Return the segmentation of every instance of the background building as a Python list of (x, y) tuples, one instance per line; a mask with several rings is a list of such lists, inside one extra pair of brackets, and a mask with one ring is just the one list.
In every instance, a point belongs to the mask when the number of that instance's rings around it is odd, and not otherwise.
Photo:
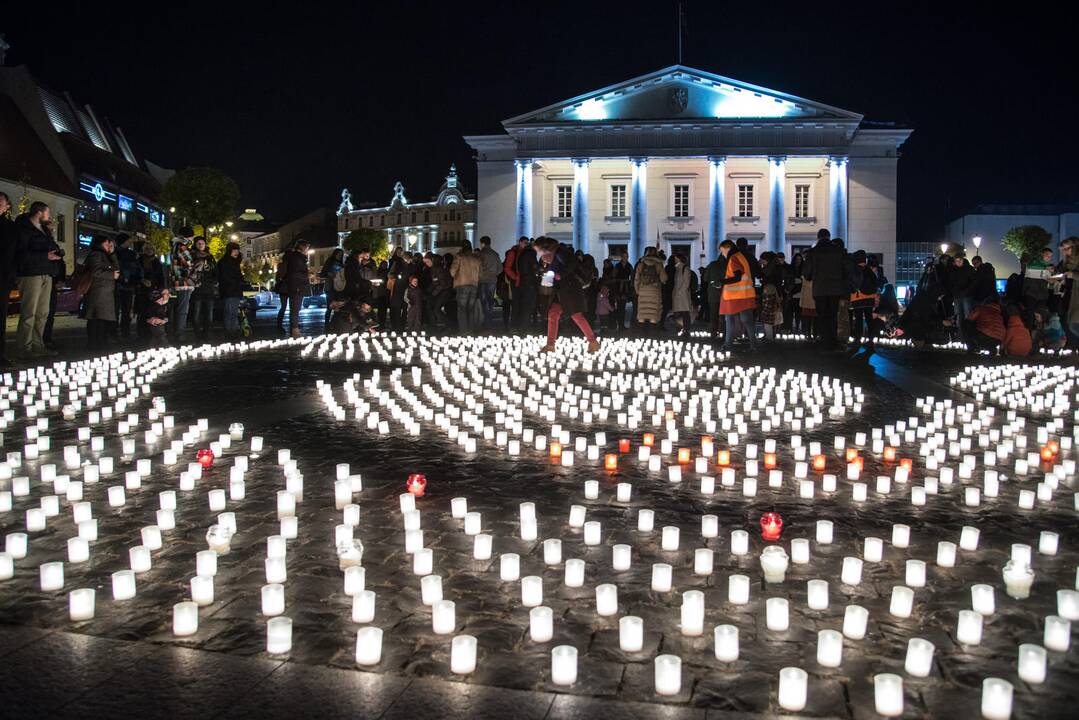
[(121, 129), (113, 125), (89, 105), (78, 104), (69, 93), (55, 91), (37, 82), (25, 66), (0, 67), (0, 185), (17, 204), (22, 198), (47, 201), (52, 206), (56, 238), (64, 248), (69, 272), (82, 256), (94, 234), (113, 235), (121, 231), (142, 238), (151, 224), (168, 227), (168, 212), (156, 203), (163, 184), (173, 173), (137, 156)]
[(634, 262), (649, 245), (684, 254), (694, 268), (714, 258), (721, 240), (745, 237), (758, 253), (766, 250), (792, 252), (811, 245), (819, 228), (827, 228), (851, 246), (877, 255), (887, 270), (896, 267), (896, 173), (899, 149), (912, 130), (868, 121), (859, 114), (690, 68), (676, 65), (503, 121), (506, 134), (465, 137), (478, 156), (478, 235), (490, 235), (497, 250), (504, 251), (519, 236), (549, 235), (599, 257), (625, 250)]
[(452, 252), (466, 242), (475, 245), (476, 200), (460, 186), (455, 166), (452, 165), (436, 197), (426, 202), (409, 202), (404, 193), (404, 187), (399, 181), (395, 184), (393, 198), (388, 206), (380, 206), (375, 203), (353, 204), (348, 189), (343, 190), (341, 203), (338, 209), (337, 230), (342, 241), (353, 229), (370, 228), (386, 232), (389, 247), (401, 246), (410, 251)]
[[(998, 278), (1005, 278), (1020, 270), (1018, 258), (1001, 246), (1001, 238), (1012, 228), (1024, 225), (1036, 225), (1047, 231), (1052, 238), (1050, 246), (1059, 261), (1059, 244), (1062, 239), (1072, 236), (1079, 236), (1079, 204), (1058, 205), (983, 204), (952, 221), (946, 226), (944, 241), (965, 247), (969, 257), (978, 254), (986, 261), (993, 264)], [(974, 250), (973, 237), (981, 237), (980, 247)]]
[(336, 228), (337, 222), (334, 212), (328, 208), (318, 208), (274, 230), (262, 233), (245, 240), (245, 259), (275, 270), (283, 251), (291, 246), (299, 239), (304, 239), (311, 243), (309, 254), (309, 263), (312, 273), (317, 273), (325, 260), (339, 244)]

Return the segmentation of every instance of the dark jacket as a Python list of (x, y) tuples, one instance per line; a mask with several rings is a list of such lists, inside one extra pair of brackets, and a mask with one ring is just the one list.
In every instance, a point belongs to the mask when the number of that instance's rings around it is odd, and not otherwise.
[(244, 281), (240, 258), (233, 258), (228, 249), (217, 267), (217, 276), (219, 293), (221, 298), (237, 298), (243, 296)]
[(138, 254), (130, 247), (117, 247), (115, 253), (118, 262), (121, 276), (117, 285), (128, 290), (133, 289), (140, 284), (142, 272), (142, 268), (140, 263)]
[(527, 289), (536, 289), (540, 282), (538, 273), (539, 267), (537, 256), (533, 247), (530, 245), (522, 249), (517, 253), (516, 264), (516, 271), (519, 277), (518, 286)]
[(142, 255), (139, 259), (139, 280), (138, 292), (147, 294), (153, 289), (163, 288), (167, 286), (164, 268), (158, 257), (154, 255)]
[(477, 254), (481, 263), (480, 282), (485, 283), (495, 283), (502, 268), (502, 262), (497, 252), (489, 247), (480, 249)]
[(16, 249), (18, 233), (15, 222), (4, 215), (0, 215), (0, 287), (6, 288), (14, 285), (16, 278)]
[(114, 276), (114, 272), (119, 270), (119, 263), (114, 254), (107, 254), (101, 250), (94, 250), (87, 255), (84, 266), (91, 274), (91, 284), (84, 298), (85, 319), (90, 320), (103, 320), (115, 323), (116, 319), (115, 291), (117, 282)]
[(448, 270), (442, 262), (435, 261), (430, 269), (430, 282), (426, 290), (430, 296), (435, 297), (450, 292), (453, 288), (453, 280)]
[(722, 293), (722, 288), (725, 277), (726, 269), (726, 259), (721, 253), (717, 258), (710, 263), (704, 270), (702, 278), (706, 289), (707, 300), (710, 305), (718, 305), (721, 299)]
[(948, 276), (949, 290), (953, 298), (960, 299), (974, 296), (975, 288), (975, 277), (976, 271), (965, 258), (962, 265), (958, 267), (952, 267)]
[(846, 296), (848, 292), (847, 264), (848, 260), (846, 252), (829, 241), (819, 241), (816, 245), (805, 254), (802, 269), (803, 277), (812, 281), (813, 297)]
[(982, 302), (991, 297), (997, 295), (995, 269), (993, 265), (989, 263), (983, 262), (979, 267), (975, 269), (971, 286), (971, 297), (978, 302)]
[(42, 229), (36, 227), (30, 222), (29, 215), (24, 214), (15, 221), (16, 231), (15, 261), (16, 267), (16, 276), (21, 277), (38, 276), (42, 275), (55, 276), (54, 262), (47, 257), (50, 252), (59, 251), (59, 247), (50, 235)]
[(628, 262), (620, 261), (604, 269), (600, 283), (602, 287), (607, 287), (609, 291), (609, 297), (612, 302), (625, 299), (631, 295), (631, 267)]
[(218, 288), (217, 264), (213, 257), (208, 250), (202, 253), (196, 250), (192, 250), (192, 279), (195, 285), (194, 295), (201, 297), (216, 297)]
[(308, 260), (306, 255), (293, 249), (284, 251), (281, 262), (283, 267), (278, 271), (282, 280), (282, 288), (285, 293), (297, 293), (306, 291), (309, 283)]
[(585, 272), (576, 257), (573, 249), (569, 246), (564, 244), (559, 246), (553, 257), (550, 268), (555, 273), (553, 302), (558, 302), (561, 306), (564, 314), (568, 316), (587, 311), (587, 300), (582, 282)]

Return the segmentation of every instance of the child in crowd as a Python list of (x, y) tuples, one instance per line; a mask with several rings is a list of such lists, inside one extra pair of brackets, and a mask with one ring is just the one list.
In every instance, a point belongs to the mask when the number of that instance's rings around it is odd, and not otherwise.
[(1052, 312), (1047, 305), (1042, 304), (1035, 309), (1034, 318), (1034, 328), (1033, 337), (1035, 349), (1059, 349), (1065, 347), (1066, 339), (1058, 314)]
[(144, 314), (143, 319), (147, 326), (150, 347), (162, 347), (167, 346), (166, 327), (168, 320), (168, 306), (170, 298), (170, 291), (164, 287), (149, 291), (149, 302)]
[(333, 302), (334, 313), (331, 321), (330, 332), (346, 334), (356, 332), (374, 333), (378, 327), (373, 315), (373, 310), (371, 304), (365, 301), (351, 301), (339, 303)]
[(423, 327), (423, 311), (424, 295), (423, 291), (419, 286), (419, 279), (417, 275), (412, 275), (409, 279), (409, 286), (406, 291), (405, 299), (408, 307), (407, 314), (406, 329), (410, 331), (422, 331)]

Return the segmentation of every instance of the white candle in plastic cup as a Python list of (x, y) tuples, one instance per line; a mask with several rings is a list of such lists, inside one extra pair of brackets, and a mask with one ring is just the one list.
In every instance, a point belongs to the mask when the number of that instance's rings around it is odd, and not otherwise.
[(568, 559), (565, 563), (564, 584), (568, 587), (583, 587), (585, 576), (585, 561), (580, 559)]
[(881, 673), (873, 676), (875, 708), (877, 714), (886, 717), (897, 717), (902, 715), (904, 705), (902, 676), (890, 673)]
[(909, 618), (913, 610), (914, 590), (905, 586), (894, 586), (892, 590), (889, 609), (890, 614), (896, 617), (903, 618)]
[(971, 587), (972, 603), (973, 610), (984, 616), (989, 616), (995, 613), (995, 592), (993, 586), (988, 584), (976, 584)]
[(809, 608), (815, 610), (823, 610), (829, 607), (828, 582), (820, 579), (814, 579), (807, 582), (807, 603)]
[(654, 663), (654, 677), (656, 693), (662, 696), (668, 696), (677, 695), (681, 690), (682, 661), (678, 656), (667, 654), (656, 656)]
[(915, 677), (928, 677), (931, 671), (933, 655), (935, 648), (931, 642), (922, 638), (911, 638), (908, 642), (904, 668), (907, 673)]
[(212, 550), (204, 550), (196, 553), (196, 574), (204, 576), (212, 576), (216, 575), (218, 554)]
[(739, 634), (737, 626), (726, 624), (716, 626), (714, 633), (715, 654), (716, 658), (722, 662), (733, 662), (739, 659)]
[(862, 559), (849, 556), (844, 557), (841, 572), (841, 580), (843, 584), (855, 586), (861, 584), (862, 570)]
[(783, 709), (796, 712), (804, 709), (807, 702), (807, 688), (808, 676), (805, 670), (795, 667), (785, 667), (780, 670), (778, 693), (778, 702)]
[(533, 642), (549, 642), (553, 636), (553, 612), (551, 608), (546, 606), (538, 606), (532, 608), (529, 613), (530, 637)]
[(1050, 615), (1045, 618), (1045, 622), (1043, 638), (1043, 644), (1048, 649), (1057, 652), (1067, 652), (1070, 646), (1071, 624), (1069, 620), (1056, 615)]
[(515, 581), (519, 579), (519, 555), (514, 553), (505, 553), (500, 556), (500, 579), (507, 582), (511, 581)]
[(543, 581), (541, 576), (526, 576), (521, 579), (521, 588), (522, 604), (526, 607), (535, 607), (541, 605), (543, 600)]
[(632, 557), (632, 549), (630, 545), (622, 544), (618, 544), (612, 547), (612, 566), (615, 571), (623, 572), (631, 569)]
[(289, 653), (292, 645), (292, 619), (284, 617), (272, 617), (267, 622), (267, 653), (280, 655)]
[(638, 531), (643, 532), (651, 532), (654, 528), (654, 511), (649, 509), (642, 509), (638, 511)]
[(596, 598), (596, 610), (598, 615), (606, 617), (618, 614), (618, 606), (617, 585), (607, 583), (598, 585), (595, 590)]
[(574, 684), (577, 679), (577, 659), (578, 653), (576, 647), (565, 645), (559, 645), (551, 650), (552, 665), (551, 674), (552, 683), (556, 685), (568, 686)]
[(190, 579), (191, 598), (198, 606), (206, 606), (214, 603), (214, 586), (213, 577), (205, 576), (195, 576)]
[(728, 600), (731, 604), (738, 605), (743, 605), (749, 602), (750, 587), (749, 577), (744, 575), (731, 575), (728, 579)]
[[(1060, 616), (1069, 620), (1079, 620), (1079, 590), (1063, 589), (1057, 591), (1057, 614)], [(1077, 580), (1079, 580), (1079, 571), (1077, 571)]]
[(838, 631), (831, 629), (826, 629), (818, 632), (817, 656), (817, 661), (820, 666), (834, 668), (841, 666), (843, 645), (843, 635)]
[[(352, 615), (352, 621), (358, 623), (365, 623), (370, 622), (374, 619), (376, 596), (374, 592), (369, 590), (363, 590), (353, 596)], [(429, 578), (438, 576), (428, 576)]]
[(818, 520), (816, 524), (816, 537), (817, 543), (822, 545), (831, 544), (833, 540), (833, 522), (829, 520)]
[(948, 541), (939, 541), (937, 547), (937, 555), (936, 562), (939, 567), (954, 567), (956, 555), (956, 544)]
[(357, 632), (356, 663), (365, 667), (376, 665), (381, 661), (383, 632), (381, 628), (373, 627), (364, 627)]
[(708, 548), (699, 548), (694, 551), (694, 574), (700, 576), (707, 576), (712, 574), (714, 565), (713, 551)]
[(864, 638), (866, 633), (868, 617), (868, 609), (857, 605), (849, 605), (845, 608), (843, 624), (843, 632), (844, 636), (850, 639), (859, 640)]
[(1012, 683), (999, 678), (985, 678), (982, 684), (981, 711), (982, 717), (988, 720), (1010, 720), (1012, 712), (1013, 696), (1014, 689)]
[(741, 556), (747, 554), (748, 550), (748, 532), (741, 530), (734, 530), (731, 534), (731, 554)]
[(269, 617), (279, 615), (284, 612), (284, 586), (278, 583), (271, 583), (261, 587), (261, 597), (262, 615)]
[(451, 643), (451, 672), (462, 675), (474, 672), (477, 662), (477, 638), (471, 635), (463, 634), (454, 637)]
[(176, 637), (184, 637), (193, 635), (197, 632), (198, 626), (198, 606), (195, 602), (186, 601), (178, 603), (173, 606), (173, 632)]
[(625, 652), (640, 652), (643, 647), (643, 619), (636, 616), (625, 616), (619, 619), (619, 637), (620, 649)]
[(958, 619), (956, 635), (957, 639), (961, 644), (968, 645), (980, 645), (982, 638), (983, 616), (977, 612), (972, 610), (961, 610), (958, 615)]
[(780, 632), (789, 630), (789, 605), (787, 599), (783, 598), (768, 598), (766, 601), (766, 625), (769, 630)]
[(455, 602), (448, 600), (440, 600), (433, 605), (432, 610), (432, 629), (435, 634), (451, 634), (454, 630), (456, 626)]
[(673, 569), (671, 565), (664, 563), (654, 563), (652, 567), (651, 587), (654, 592), (669, 592), (671, 588)]
[(80, 588), (71, 591), (69, 594), (69, 615), (71, 620), (76, 622), (89, 620), (93, 618), (95, 613), (95, 588)]
[(1046, 677), (1046, 666), (1047, 654), (1045, 648), (1036, 644), (1024, 643), (1019, 646), (1018, 655), (1018, 675), (1020, 679), (1032, 684), (1040, 684), (1044, 682)]
[(691, 590), (683, 593), (681, 611), (681, 631), (682, 635), (690, 637), (700, 636), (703, 632), (705, 607), (703, 591)]

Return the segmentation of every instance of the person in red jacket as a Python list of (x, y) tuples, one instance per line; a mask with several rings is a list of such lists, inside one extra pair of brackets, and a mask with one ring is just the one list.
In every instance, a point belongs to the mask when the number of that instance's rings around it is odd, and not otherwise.
[(984, 303), (975, 307), (962, 322), (962, 337), (966, 340), (968, 352), (973, 353), (977, 350), (987, 350), (994, 353), (1000, 344), (1004, 341), (1006, 332), (1003, 313), (1000, 303), (994, 297)]
[(1029, 355), (1032, 349), (1032, 335), (1024, 323), (1020, 313), (1017, 308), (1016, 311), (1009, 313), (1006, 322), (1005, 334), (1001, 346), (1001, 354), (1006, 356), (1021, 357)]

